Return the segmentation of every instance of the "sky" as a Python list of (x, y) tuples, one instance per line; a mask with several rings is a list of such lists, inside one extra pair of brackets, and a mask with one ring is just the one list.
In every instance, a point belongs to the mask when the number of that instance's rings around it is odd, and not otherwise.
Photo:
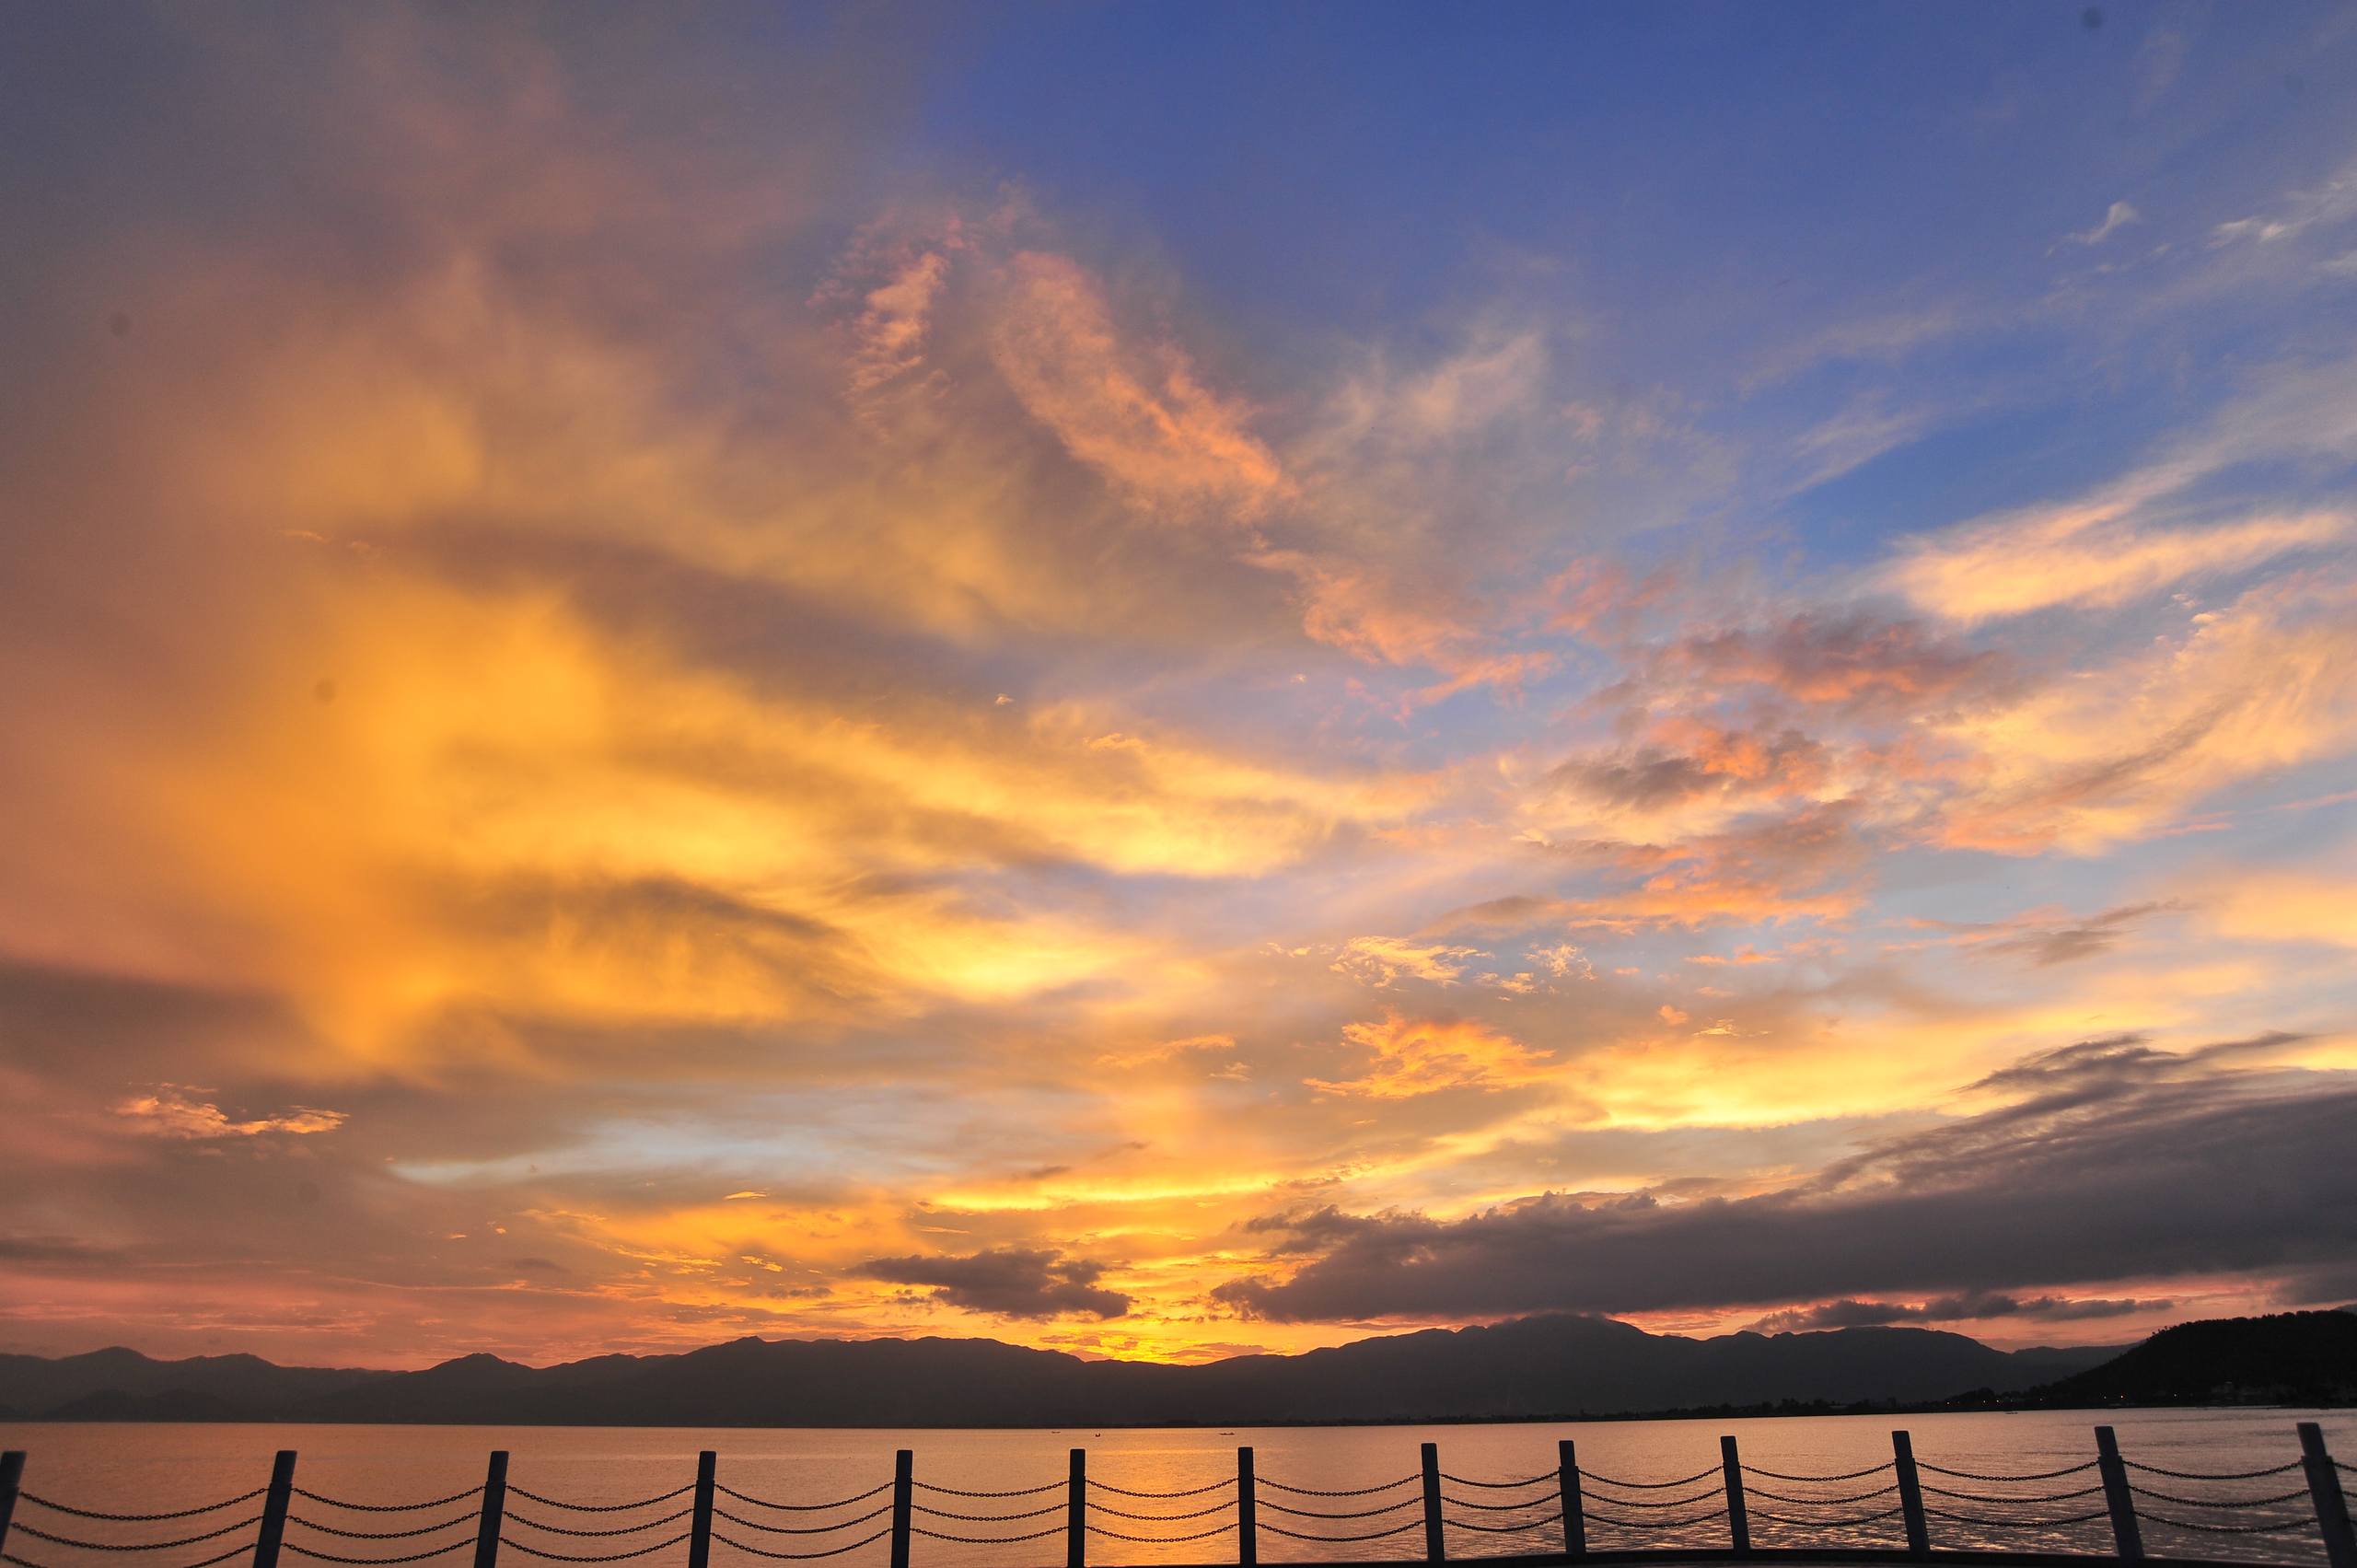
[(2181, 1318), (2357, 1301), (2357, 13), (2338, 5), (1320, 5), (11, 8), (0, 29), (0, 1346), (411, 1367), (482, 1350), (535, 1362), (774, 1336), (977, 1335), (1091, 1354), (1190, 1361), (1562, 1310), (1689, 1334), (1909, 1323), (2015, 1344), (2122, 1342)]

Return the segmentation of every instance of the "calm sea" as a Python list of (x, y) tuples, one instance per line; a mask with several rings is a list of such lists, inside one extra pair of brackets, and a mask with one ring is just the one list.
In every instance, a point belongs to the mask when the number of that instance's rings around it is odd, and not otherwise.
[[(1727, 1543), (1715, 1482), (1721, 1433), (1735, 1434), (1747, 1465), (1800, 1477), (1861, 1470), (1889, 1458), (1891, 1427), (1909, 1427), (1921, 1462), (1991, 1476), (2059, 1469), (2094, 1458), (2094, 1423), (2112, 1423), (2128, 1459), (2178, 1471), (2255, 1471), (2297, 1459), (2296, 1421), (2319, 1421), (2338, 1458), (2357, 1462), (2357, 1412), (2239, 1409), (2178, 1411), (1330, 1428), (964, 1431), (75, 1423), (0, 1424), (0, 1446), (29, 1450), (26, 1492), (100, 1510), (156, 1512), (216, 1501), (262, 1485), (276, 1448), (298, 1450), (297, 1487), (343, 1501), (396, 1504), (456, 1493), (481, 1481), (489, 1449), (511, 1451), (510, 1486), (564, 1502), (613, 1504), (653, 1496), (691, 1481), (698, 1449), (718, 1451), (720, 1485), (767, 1502), (818, 1504), (888, 1483), (896, 1447), (912, 1448), (918, 1482), (977, 1493), (1056, 1489), (992, 1500), (920, 1490), (917, 1526), (948, 1535), (1011, 1537), (1062, 1527), (1062, 1485), (1071, 1447), (1086, 1447), (1091, 1478), (1135, 1492), (1175, 1493), (1233, 1478), (1237, 1446), (1252, 1445), (1262, 1481), (1340, 1493), (1414, 1476), (1422, 1441), (1438, 1443), (1443, 1471), (1469, 1481), (1519, 1480), (1552, 1471), (1558, 1438), (1574, 1439), (1584, 1472), (1655, 1483), (1710, 1471), (1689, 1487), (1622, 1490), (1630, 1501), (1671, 1501), (1712, 1491), (1693, 1505), (1621, 1511), (1628, 1519), (1701, 1518), (1675, 1529), (1638, 1533), (1592, 1522), (1591, 1546)], [(1293, 1541), (1272, 1528), (1338, 1537), (1417, 1520), (1413, 1506), (1345, 1521), (1281, 1513), (1275, 1504), (1343, 1515), (1411, 1500), (1417, 1488), (1326, 1498), (1263, 1484), (1260, 1515), (1263, 1562), (1422, 1557), (1417, 1530), (1346, 1545)], [(1774, 1520), (1870, 1513), (1896, 1504), (1893, 1495), (1819, 1504), (1889, 1484), (1886, 1472), (1842, 1483), (1747, 1479), (1755, 1545), (1868, 1544), (1901, 1539), (1896, 1516), (1832, 1534)], [(2310, 1518), (2305, 1496), (2263, 1507), (2209, 1510), (2146, 1498), (2148, 1553), (2281, 1562), (2322, 1562), (2316, 1532), (2197, 1536), (2157, 1521), (2168, 1515), (2242, 1526)], [(566, 1515), (511, 1494), (512, 1533), (557, 1551), (619, 1551), (677, 1532), (676, 1524), (634, 1538), (531, 1536), (529, 1521), (622, 1528), (685, 1506), (685, 1498), (620, 1515)], [(1933, 1517), (1933, 1545), (2108, 1551), (2103, 1521), (2023, 1531)], [(912, 1554), (917, 1568), (1004, 1568), (1062, 1562), (1061, 1538), (981, 1547), (919, 1537)], [(1215, 1507), (1200, 1518), (1158, 1524), (1099, 1515), (1100, 1527), (1139, 1536), (1177, 1536), (1226, 1522), (1232, 1492), (1165, 1501), (1097, 1493), (1109, 1507), (1166, 1516)], [(1170, 1546), (1092, 1538), (1092, 1564), (1233, 1562), (1232, 1535)], [(211, 1553), (201, 1546), (134, 1559), (54, 1546), (17, 1535), (9, 1554), (62, 1568), (170, 1567)], [(2176, 1497), (2241, 1501), (2303, 1490), (2297, 1469), (2249, 1481), (2192, 1481), (2135, 1471), (2138, 1483)], [(1557, 1516), (1545, 1483), (1519, 1492), (1449, 1483), (1451, 1495), (1509, 1506), (1450, 1511), (1501, 1526)], [(1933, 1495), (1929, 1505), (1951, 1516), (2056, 1518), (2101, 1510), (2101, 1494), (2019, 1505)], [(1985, 1499), (2046, 1496), (2096, 1485), (2092, 1469), (2038, 1482), (1977, 1481), (1926, 1473), (1925, 1482)], [(1560, 1548), (1550, 1529), (1521, 1536), (1450, 1529), (1452, 1558)], [(882, 1494), (827, 1513), (775, 1514), (723, 1495), (721, 1508), (757, 1522), (807, 1527), (853, 1517), (888, 1501)], [(29, 1506), (17, 1519), (89, 1539), (155, 1539), (157, 1527), (70, 1521)], [(412, 1516), (345, 1515), (298, 1500), (295, 1512), (351, 1528), (430, 1523), (468, 1504)], [(788, 1551), (860, 1539), (882, 1519), (830, 1537), (760, 1534), (723, 1519), (718, 1534)], [(401, 1543), (339, 1540), (294, 1529), (288, 1539), (354, 1557), (393, 1557)], [(872, 1568), (885, 1561), (881, 1540), (827, 1562)], [(685, 1558), (678, 1547), (639, 1561), (668, 1568)], [(715, 1547), (715, 1568), (753, 1561)]]

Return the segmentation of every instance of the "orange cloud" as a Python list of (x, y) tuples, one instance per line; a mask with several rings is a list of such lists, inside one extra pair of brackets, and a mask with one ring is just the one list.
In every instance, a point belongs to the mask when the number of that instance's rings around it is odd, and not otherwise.
[(1393, 985), (1405, 977), (1444, 985), (1457, 982), (1472, 961), (1489, 956), (1475, 948), (1435, 943), (1419, 944), (1404, 937), (1364, 936), (1349, 939), (1331, 966), (1334, 970), (1379, 988)]
[(2114, 513), (2100, 507), (2021, 519), (1918, 543), (1889, 571), (1895, 588), (1922, 608), (1955, 620), (1973, 621), (2069, 604), (2113, 606), (2193, 575), (2243, 568), (2296, 550), (2314, 549), (2349, 537), (2354, 521), (2348, 514), (2328, 511), (2254, 517), (2203, 528), (2135, 529), (2117, 524)]
[(2357, 426), (2357, 363), (2344, 362), (2299, 372), (2277, 372), (2219, 412), (2206, 428), (2163, 445), (2146, 462), (2084, 497), (2061, 505), (2029, 507), (1910, 540), (1881, 572), (1881, 582), (1928, 611), (1967, 623), (2064, 605), (2116, 606), (2193, 575), (2243, 570), (2295, 552), (2314, 551), (2350, 539), (2357, 518), (2341, 509), (2260, 509), (2196, 526), (2166, 505), (2209, 477), (2236, 465), (2282, 458), (2326, 457), (2345, 451)]
[(1208, 504), (1230, 507), (1233, 519), (1248, 518), (1286, 495), (1292, 487), (1273, 455), (1248, 428), (1248, 409), (1206, 389), (1185, 353), (1167, 343), (1132, 349), (1116, 333), (1109, 307), (1097, 283), (1067, 257), (1026, 250), (1007, 263), (1007, 304), (993, 335), (993, 360), (1026, 409), (1073, 452), (1149, 510)]
[(134, 1131), (146, 1135), (175, 1140), (205, 1140), (228, 1137), (250, 1137), (271, 1133), (299, 1135), (333, 1132), (347, 1120), (343, 1112), (301, 1107), (275, 1115), (239, 1121), (231, 1118), (215, 1104), (193, 1098), (199, 1092), (167, 1085), (151, 1094), (131, 1098), (115, 1107), (115, 1114), (127, 1120)]
[(1476, 1022), (1414, 1019), (1388, 1011), (1382, 1021), (1347, 1024), (1341, 1032), (1350, 1045), (1374, 1052), (1374, 1060), (1360, 1076), (1345, 1080), (1306, 1079), (1307, 1086), (1328, 1093), (1380, 1099), (1403, 1099), (1456, 1088), (1500, 1089), (1546, 1082), (1559, 1070), (1550, 1056)]
[(1670, 646), (1666, 657), (1674, 669), (1695, 679), (1767, 687), (1794, 699), (1810, 703), (1847, 703), (1880, 699), (1921, 702), (1952, 693), (1992, 668), (1994, 655), (1944, 641), (1912, 622), (1802, 613), (1765, 631), (1729, 630), (1688, 636)]
[(2329, 871), (2236, 869), (2214, 867), (2188, 892), (2199, 900), (2203, 920), (2217, 934), (2241, 940), (2325, 945), (2357, 948), (2357, 876)]
[(2251, 588), (2223, 610), (2200, 613), (2188, 632), (2074, 680), (2046, 687), (2008, 704), (1939, 724), (1943, 738), (1969, 754), (1968, 772), (1940, 808), (1933, 831), (1941, 843), (2016, 854), (2057, 847), (2081, 854), (2154, 832), (2187, 808), (2233, 782), (2340, 752), (2357, 739), (2357, 589), (2332, 577), (2297, 576)]

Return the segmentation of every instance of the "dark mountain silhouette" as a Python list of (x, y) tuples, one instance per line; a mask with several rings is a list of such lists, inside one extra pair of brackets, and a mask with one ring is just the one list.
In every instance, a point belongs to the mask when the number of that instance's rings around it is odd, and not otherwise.
[(0, 1357), (0, 1400), (42, 1418), (90, 1420), (272, 1420), (371, 1423), (905, 1426), (1057, 1426), (1527, 1418), (1801, 1402), (1923, 1404), (1969, 1389), (2024, 1390), (2116, 1353), (2111, 1348), (2003, 1353), (1955, 1333), (1910, 1328), (1866, 1328), (1772, 1335), (1745, 1332), (1702, 1340), (1652, 1334), (1614, 1319), (1544, 1315), (1486, 1327), (1422, 1330), (1295, 1355), (1250, 1355), (1194, 1366), (1093, 1360), (982, 1340), (737, 1341), (671, 1356), (606, 1355), (540, 1369), (479, 1353), (412, 1373), (284, 1367), (242, 1355), (161, 1363), (120, 1348), (71, 1358)]
[(2111, 1361), (2039, 1389), (2041, 1402), (2073, 1405), (2194, 1403), (2328, 1405), (2357, 1403), (2357, 1318), (2345, 1309), (2189, 1322), (2165, 1330)]
[(55, 1359), (19, 1354), (0, 1354), (0, 1402), (29, 1412), (46, 1413), (67, 1402), (102, 1392), (141, 1398), (176, 1392), (211, 1396), (232, 1409), (275, 1409), (359, 1383), (401, 1376), (379, 1370), (286, 1367), (247, 1354), (194, 1357), (177, 1361), (156, 1360), (126, 1348), (116, 1347)]
[(2123, 1353), (2129, 1346), (2116, 1345), (2098, 1347), (2028, 1347), (2011, 1353), (2016, 1366), (2037, 1371), (2041, 1381), (2049, 1381), (2073, 1375)]
[(110, 1388), (69, 1401), (48, 1412), (47, 1419), (61, 1421), (113, 1422), (220, 1422), (250, 1419), (249, 1408), (215, 1394), (179, 1388), (144, 1394), (133, 1394)]

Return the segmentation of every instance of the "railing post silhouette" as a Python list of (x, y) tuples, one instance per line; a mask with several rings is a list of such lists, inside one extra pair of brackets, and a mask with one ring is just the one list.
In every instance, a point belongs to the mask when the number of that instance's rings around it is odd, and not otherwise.
[(708, 1568), (716, 1478), (716, 1453), (709, 1450), (699, 1452), (689, 1547), (688, 1568)]
[[(1240, 1568), (1257, 1568), (1257, 1496), (1253, 1447), (1241, 1445), (1237, 1450), (1237, 1561)], [(2331, 1568), (2343, 1568), (2337, 1562)]]
[(5, 1551), (7, 1535), (20, 1487), (27, 1453), (20, 1450), (9, 1450), (0, 1453), (0, 1551)]
[(1720, 1437), (1724, 1487), (1732, 1548), (1738, 1556), (1747, 1556), (1751, 1550), (1737, 1440), (1731, 1434)]
[(478, 1534), (474, 1557), (474, 1568), (494, 1568), (504, 1526), (505, 1500), (509, 1457), (508, 1451), (495, 1450), (489, 1453), (479, 1517)]
[(1437, 1447), (1435, 1443), (1427, 1442), (1421, 1445), (1421, 1465), (1426, 1562), (1439, 1564), (1446, 1559)]
[(1910, 1432), (1901, 1430), (1891, 1433), (1894, 1456), (1894, 1469), (1910, 1557), (1923, 1560), (1929, 1556), (1928, 1521)]
[(1559, 1440), (1559, 1484), (1565, 1554), (1573, 1558), (1585, 1557), (1586, 1548), (1583, 1495), (1574, 1440)]
[(1066, 1568), (1085, 1568), (1086, 1528), (1086, 1457), (1085, 1447), (1071, 1448), (1067, 1497)]
[(905, 1449), (896, 1450), (892, 1495), (888, 1568), (909, 1568), (912, 1506), (912, 1451)]
[(2144, 1557), (2141, 1531), (2124, 1465), (2119, 1453), (2113, 1427), (2100, 1424), (2094, 1429), (2098, 1447), (2098, 1467), (2119, 1559), (2124, 1562), (2140, 1562)]
[[(2299, 1423), (2297, 1428), (2307, 1481), (2326, 1550), (2328, 1568), (2357, 1568), (2357, 1534), (2353, 1534), (2350, 1513), (2334, 1461), (2325, 1445), (2319, 1426), (2315, 1423)], [(5, 1531), (6, 1515), (0, 1512), (0, 1531)], [(6, 1486), (8, 1478), (0, 1475), (0, 1486)]]
[(251, 1568), (276, 1568), (287, 1514), (290, 1505), (296, 1453), (292, 1450), (276, 1451), (255, 1544)]

